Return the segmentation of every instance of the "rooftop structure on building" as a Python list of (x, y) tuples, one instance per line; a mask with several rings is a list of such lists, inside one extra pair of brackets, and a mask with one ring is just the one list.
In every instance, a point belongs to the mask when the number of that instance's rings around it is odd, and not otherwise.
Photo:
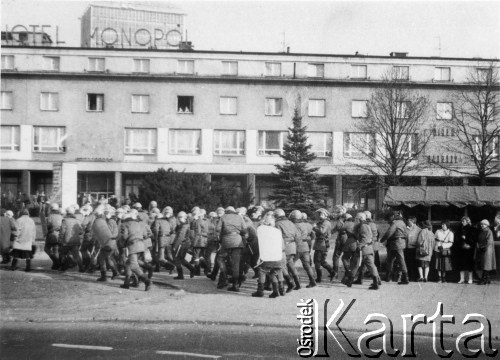
[(101, 3), (94, 3), (89, 6), (81, 18), (81, 46), (96, 48), (100, 47), (115, 48), (169, 49), (178, 48), (183, 40), (185, 14), (173, 7), (157, 7), (145, 6), (139, 3), (105, 2)]
[(52, 46), (53, 42), (49, 34), (45, 32), (27, 31), (1, 31), (1, 45), (3, 46), (7, 45), (30, 46)]

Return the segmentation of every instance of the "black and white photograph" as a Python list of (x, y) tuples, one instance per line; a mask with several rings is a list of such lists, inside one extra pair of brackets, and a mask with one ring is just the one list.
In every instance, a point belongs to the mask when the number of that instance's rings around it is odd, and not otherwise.
[(273, 359), (332, 358), (498, 359), (500, 355), (500, 50), (500, 1), (270, 0), (108, 1), (74, 0), (1, 0), (0, 217), (0, 358), (9, 360), (96, 359)]

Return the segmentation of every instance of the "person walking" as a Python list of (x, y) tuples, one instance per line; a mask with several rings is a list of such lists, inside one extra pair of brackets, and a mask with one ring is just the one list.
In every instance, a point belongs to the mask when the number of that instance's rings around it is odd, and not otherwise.
[(321, 267), (325, 268), (329, 274), (330, 281), (334, 279), (335, 273), (333, 269), (326, 260), (329, 247), (329, 243), (331, 238), (331, 224), (329, 220), (329, 214), (327, 210), (322, 207), (315, 212), (317, 215), (319, 220), (313, 229), (315, 236), (315, 242), (313, 247), (314, 253), (314, 262), (316, 273), (316, 282), (319, 283), (322, 281), (322, 272)]
[(190, 225), (187, 219), (187, 215), (184, 211), (180, 211), (177, 216), (178, 224), (176, 230), (176, 235), (173, 247), (175, 263), (177, 271), (177, 276), (173, 278), (176, 280), (184, 280), (183, 271), (183, 265), (190, 270), (190, 276), (192, 279), (195, 275), (195, 269), (185, 258), (186, 255), (192, 244), (190, 234)]
[(441, 222), (441, 229), (436, 230), (435, 237), (435, 245), (434, 252), (436, 252), (436, 262), (435, 267), (438, 272), (438, 276), (439, 278), (438, 282), (442, 283), (446, 282), (446, 272), (447, 272), (452, 270), (451, 259), (451, 248), (453, 245), (454, 240), (454, 236), (453, 232), (449, 228), (449, 222), (445, 220), (446, 221)]
[(17, 225), (16, 221), (12, 218), (5, 215), (6, 210), (2, 208), (0, 220), (1, 224), (0, 229), (0, 255), (2, 256), (2, 260), (1, 264), (6, 264), (10, 263), (11, 259), (11, 255), (10, 254), (12, 246), (12, 243), (15, 239), (17, 235)]
[(467, 274), (467, 283), (471, 285), (473, 281), (474, 261), (474, 255), (476, 247), (477, 237), (477, 230), (472, 226), (470, 218), (464, 215), (461, 220), (461, 225), (456, 235), (454, 244), (452, 250), (452, 254), (455, 258), (456, 270), (460, 271), (460, 279), (458, 283), (462, 284), (466, 282), (465, 278)]
[(62, 225), (63, 217), (60, 211), (58, 203), (51, 204), (51, 211), (46, 220), (46, 227), (47, 229), (45, 239), (45, 245), (44, 250), (52, 261), (52, 270), (57, 270), (60, 266), (60, 250), (59, 233)]
[(295, 225), (299, 231), (300, 235), (297, 240), (297, 255), (301, 262), (304, 270), (309, 278), (309, 284), (305, 287), (308, 288), (314, 287), (317, 285), (314, 276), (314, 274), (310, 265), (310, 249), (307, 240), (314, 233), (312, 230), (312, 225), (303, 219), (302, 213), (298, 210), (293, 210), (289, 216), (291, 220)]
[(402, 276), (401, 280), (398, 284), (409, 284), (408, 274), (403, 251), (406, 245), (407, 233), (407, 228), (399, 211), (394, 211), (391, 216), (390, 224), (389, 228), (383, 236), (381, 240), (382, 243), (387, 242), (387, 260), (386, 281), (390, 283), (392, 274), (393, 266), (395, 260), (399, 261), (402, 272)]
[(36, 237), (36, 226), (34, 221), (29, 216), (29, 212), (27, 208), (20, 210), (20, 218), (17, 219), (17, 234), (12, 244), (12, 257), (11, 270), (16, 271), (18, 259), (25, 259), (26, 263), (25, 271), (27, 272), (31, 271), (31, 260), (33, 256), (33, 247)]
[(409, 281), (414, 281), (418, 280), (417, 273), (416, 255), (417, 241), (418, 236), (421, 230), (421, 228), (417, 226), (417, 220), (415, 216), (409, 216), (407, 222), (407, 231), (408, 235), (405, 249), (404, 250), (404, 255), (405, 261), (407, 268)]
[(422, 229), (419, 234), (417, 238), (416, 259), (419, 275), (420, 276), (418, 280), (419, 281), (427, 282), (429, 271), (429, 267), (432, 256), (435, 243), (435, 237), (432, 231), (432, 223), (428, 220), (422, 224)]
[(75, 210), (72, 206), (66, 209), (66, 215), (62, 222), (59, 234), (59, 242), (61, 245), (60, 257), (61, 265), (60, 271), (65, 271), (68, 269), (70, 260), (78, 265), (79, 272), (84, 272), (83, 264), (80, 252), (80, 246), (82, 243), (83, 230), (79, 222), (74, 216)]
[(478, 266), (479, 270), (482, 270), (482, 277), (478, 284), (483, 285), (490, 284), (490, 272), (496, 270), (496, 262), (493, 233), (490, 229), (490, 224), (488, 220), (485, 219), (480, 222), (480, 231), (478, 236), (477, 249)]
[(191, 211), (192, 216), (192, 220), (190, 224), (190, 233), (192, 237), (193, 255), (193, 260), (195, 271), (195, 275), (201, 275), (201, 267), (203, 267), (205, 275), (207, 274), (207, 263), (205, 259), (205, 250), (207, 246), (208, 240), (208, 225), (205, 220), (203, 213), (199, 207), (194, 207)]
[(297, 271), (295, 267), (295, 263), (297, 259), (296, 255), (297, 253), (297, 243), (299, 240), (301, 234), (293, 222), (290, 221), (286, 216), (284, 210), (279, 208), (274, 211), (275, 219), (275, 225), (282, 233), (282, 235), (285, 245), (286, 265), (283, 271), (284, 278), (288, 286), (286, 292), (289, 292), (293, 290), (299, 290), (301, 287)]
[(117, 266), (114, 260), (114, 253), (117, 249), (117, 245), (116, 241), (118, 234), (118, 226), (113, 218), (115, 212), (113, 207), (107, 206), (104, 210), (103, 214), (100, 214), (95, 220), (93, 224), (93, 233), (96, 240), (99, 244), (99, 253), (97, 259), (99, 265), (101, 276), (97, 281), (105, 282), (107, 279), (106, 273), (107, 267), (111, 268), (113, 274), (111, 280), (118, 276)]

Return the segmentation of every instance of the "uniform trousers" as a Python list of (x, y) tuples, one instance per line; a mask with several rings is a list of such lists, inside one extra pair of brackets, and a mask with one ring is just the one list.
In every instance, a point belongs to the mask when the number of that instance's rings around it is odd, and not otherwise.
[(68, 265), (69, 259), (70, 259), (78, 265), (79, 271), (83, 271), (83, 265), (82, 260), (79, 249), (81, 247), (78, 245), (63, 245), (60, 250), (60, 258), (63, 271), (64, 270), (68, 269)]

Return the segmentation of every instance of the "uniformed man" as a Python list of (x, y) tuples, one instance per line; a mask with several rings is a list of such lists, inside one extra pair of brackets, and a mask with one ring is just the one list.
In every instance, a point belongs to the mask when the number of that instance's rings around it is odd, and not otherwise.
[(192, 237), (193, 255), (193, 260), (195, 271), (195, 275), (199, 276), (201, 272), (200, 268), (203, 267), (205, 270), (205, 275), (207, 272), (207, 264), (204, 258), (208, 240), (208, 225), (204, 218), (203, 213), (199, 207), (194, 207), (191, 211), (192, 216), (192, 220), (190, 224), (190, 233)]
[(177, 271), (177, 276), (173, 278), (177, 280), (182, 280), (184, 279), (182, 266), (185, 266), (190, 272), (190, 276), (192, 279), (195, 275), (195, 269), (185, 258), (188, 251), (191, 247), (190, 229), (190, 225), (187, 220), (187, 215), (184, 211), (180, 211), (177, 216), (178, 224), (176, 228), (176, 235), (173, 247), (175, 263)]
[(112, 218), (114, 214), (114, 209), (107, 205), (102, 211), (96, 212), (97, 216), (93, 224), (93, 235), (95, 239), (99, 244), (99, 253), (97, 259), (100, 269), (101, 277), (96, 280), (103, 282), (107, 280), (106, 275), (107, 266), (112, 269), (112, 279), (116, 278), (118, 275), (117, 267), (113, 255), (117, 247), (116, 241), (118, 234), (118, 227), (114, 219)]
[(61, 243), (60, 259), (61, 261), (61, 271), (66, 271), (68, 268), (70, 260), (78, 265), (79, 272), (84, 272), (83, 265), (79, 249), (82, 242), (83, 230), (80, 224), (74, 215), (75, 211), (74, 207), (68, 207), (66, 210), (66, 216), (62, 222), (59, 234), (59, 243)]
[(175, 265), (173, 263), (165, 259), (165, 250), (169, 242), (170, 235), (175, 232), (175, 228), (172, 228), (168, 219), (164, 217), (164, 213), (159, 213), (156, 217), (154, 224), (153, 222), (152, 230), (154, 239), (155, 249), (156, 249), (155, 253), (154, 260), (156, 264), (156, 269), (159, 273), (159, 267), (162, 266), (172, 269)]
[(328, 263), (326, 260), (329, 247), (329, 242), (331, 238), (331, 224), (329, 220), (329, 212), (325, 209), (321, 208), (316, 211), (318, 217), (318, 221), (312, 230), (315, 232), (314, 255), (314, 263), (316, 271), (317, 276), (316, 281), (318, 283), (322, 281), (322, 272), (321, 267), (325, 268), (329, 274), (330, 280), (332, 280), (335, 274), (332, 267)]
[(94, 270), (95, 264), (92, 264), (92, 256), (94, 253), (94, 240), (92, 237), (92, 229), (93, 223), (96, 217), (90, 204), (82, 206), (82, 213), (84, 214), (84, 218), (81, 225), (84, 233), (83, 237), (83, 241), (80, 250), (83, 262), (84, 270), (92, 273)]
[(394, 211), (391, 216), (390, 227), (383, 236), (381, 240), (382, 243), (387, 242), (387, 268), (386, 281), (390, 283), (394, 260), (397, 259), (401, 267), (402, 273), (402, 278), (400, 284), (409, 284), (408, 277), (407, 268), (405, 263), (403, 250), (405, 249), (407, 236), (407, 228), (399, 211)]
[(44, 250), (48, 255), (52, 261), (52, 270), (57, 270), (60, 266), (60, 256), (59, 251), (60, 249), (59, 234), (62, 223), (63, 217), (60, 212), (58, 203), (51, 204), (51, 211), (49, 215), (46, 220), (47, 228), (47, 234), (45, 240), (45, 245)]
[(305, 287), (309, 288), (317, 286), (312, 269), (310, 265), (310, 249), (307, 240), (309, 238), (314, 234), (312, 225), (308, 222), (303, 219), (302, 213), (298, 210), (293, 210), (289, 216), (292, 222), (293, 222), (300, 232), (300, 236), (297, 240), (297, 254), (307, 275), (309, 279), (309, 284)]
[(275, 225), (282, 233), (282, 235), (285, 245), (286, 265), (283, 270), (283, 275), (287, 284), (287, 288), (286, 292), (289, 292), (293, 290), (299, 290), (301, 287), (295, 265), (295, 261), (297, 260), (296, 253), (296, 247), (301, 234), (295, 225), (285, 215), (284, 210), (279, 208), (274, 211), (275, 219)]

